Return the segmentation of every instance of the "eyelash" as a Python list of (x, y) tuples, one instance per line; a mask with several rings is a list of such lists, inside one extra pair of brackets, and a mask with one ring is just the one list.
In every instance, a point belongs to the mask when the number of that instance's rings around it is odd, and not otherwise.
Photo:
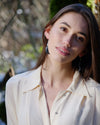
[(84, 38), (79, 36), (76, 37), (78, 41), (83, 42), (84, 42)]
[(67, 28), (65, 27), (60, 27), (61, 30), (65, 32), (67, 31)]

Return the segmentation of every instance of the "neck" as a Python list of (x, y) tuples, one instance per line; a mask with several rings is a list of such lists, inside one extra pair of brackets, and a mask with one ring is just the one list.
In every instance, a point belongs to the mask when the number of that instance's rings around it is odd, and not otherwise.
[(54, 62), (51, 63), (50, 61), (46, 61), (43, 66), (42, 73), (42, 78), (44, 85), (46, 82), (46, 85), (51, 87), (55, 87), (57, 88), (63, 86), (61, 85), (69, 84), (73, 81), (72, 80), (74, 72), (72, 68), (72, 67), (71, 63), (66, 64), (62, 64)]

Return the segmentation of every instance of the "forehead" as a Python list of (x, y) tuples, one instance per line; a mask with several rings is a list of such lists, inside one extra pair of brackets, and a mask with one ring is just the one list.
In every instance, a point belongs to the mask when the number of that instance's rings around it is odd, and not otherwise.
[(69, 12), (64, 14), (54, 23), (59, 23), (63, 21), (68, 23), (70, 26), (81, 29), (86, 28), (87, 29), (88, 28), (88, 24), (86, 20), (81, 14), (74, 12)]

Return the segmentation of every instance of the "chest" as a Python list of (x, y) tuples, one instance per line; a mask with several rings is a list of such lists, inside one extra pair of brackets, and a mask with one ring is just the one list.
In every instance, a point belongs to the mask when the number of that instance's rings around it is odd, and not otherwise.
[(20, 102), (19, 104), (18, 119), (19, 123), (18, 121), (19, 124), (17, 125), (43, 125), (43, 122), (41, 112), (40, 106), (38, 98), (39, 98), (39, 95), (37, 91), (33, 92), (35, 91), (32, 92), (31, 90), (31, 92), (23, 93), (19, 101)]
[(45, 96), (48, 109), (49, 115), (51, 110), (51, 109), (54, 101), (57, 96), (57, 95), (59, 91), (60, 90), (55, 89), (47, 88), (45, 89), (44, 90)]
[[(54, 102), (62, 95), (63, 95), (63, 94), (65, 91), (65, 87), (60, 88), (46, 87), (44, 85), (44, 92), (45, 96), (48, 109), (50, 115), (50, 112), (52, 108)], [(66, 88), (67, 90), (67, 87)]]
[(50, 113), (50, 115), (48, 115), (48, 109), (46, 101), (46, 97), (44, 93), (39, 97), (39, 96), (37, 93), (33, 92), (24, 93), (20, 101), (19, 109), (18, 113), (19, 125), (56, 125), (62, 125), (60, 124), (67, 125), (65, 124), (74, 125), (92, 125), (94, 110), (94, 106), (93, 101), (94, 103), (93, 99), (87, 99), (87, 97), (79, 94), (77, 96), (69, 92), (68, 92), (65, 94), (57, 94), (57, 93), (53, 95), (53, 92), (50, 91), (51, 93), (51, 95), (49, 95), (50, 93), (47, 93), (48, 97), (48, 99), (51, 99), (52, 104), (51, 102), (52, 107)]

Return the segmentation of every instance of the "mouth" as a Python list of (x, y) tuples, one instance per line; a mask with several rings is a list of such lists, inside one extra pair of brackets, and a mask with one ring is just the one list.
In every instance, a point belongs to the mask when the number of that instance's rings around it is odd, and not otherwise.
[(70, 55), (69, 49), (68, 51), (65, 47), (56, 47), (56, 48), (61, 55), (66, 56)]

